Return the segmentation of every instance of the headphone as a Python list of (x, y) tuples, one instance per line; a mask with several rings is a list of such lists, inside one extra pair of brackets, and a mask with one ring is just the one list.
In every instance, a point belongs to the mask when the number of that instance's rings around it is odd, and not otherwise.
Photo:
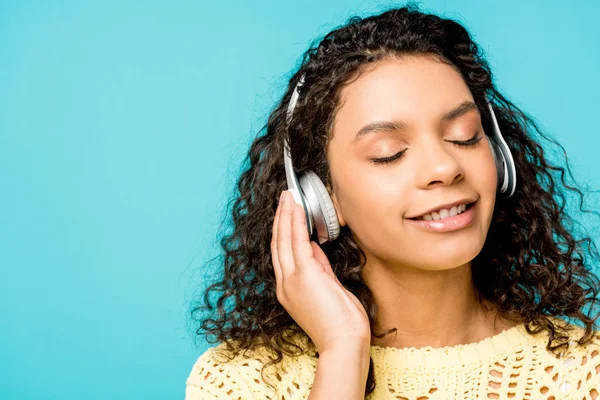
[[(339, 236), (340, 228), (334, 205), (325, 186), (317, 175), (312, 170), (307, 170), (298, 178), (294, 172), (288, 140), (285, 138), (284, 149), (284, 163), (288, 190), (292, 195), (295, 202), (304, 208), (309, 237), (316, 232), (319, 244), (333, 241)], [(492, 122), (492, 135), (488, 135), (497, 171), (498, 190), (502, 193), (508, 192), (507, 197), (513, 196), (516, 186), (516, 171), (514, 161), (509, 148), (501, 134), (492, 106), (486, 96), (486, 103), (490, 111)], [(302, 75), (294, 90), (287, 108), (287, 126), (289, 126), (299, 95), (299, 89), (304, 81), (304, 75)]]

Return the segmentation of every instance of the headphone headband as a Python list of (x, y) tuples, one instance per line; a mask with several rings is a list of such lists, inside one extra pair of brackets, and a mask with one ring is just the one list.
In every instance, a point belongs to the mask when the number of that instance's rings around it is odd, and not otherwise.
[(301, 87), (304, 82), (304, 74), (303, 74), (296, 85), (293, 92), (289, 103), (287, 108), (286, 121), (287, 125), (289, 126), (296, 104), (298, 100), (299, 95), (299, 91), (300, 85)]

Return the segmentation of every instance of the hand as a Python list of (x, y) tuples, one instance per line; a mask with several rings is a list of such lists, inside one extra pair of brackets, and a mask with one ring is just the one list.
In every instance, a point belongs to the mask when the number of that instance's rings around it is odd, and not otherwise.
[(291, 194), (287, 190), (282, 193), (273, 224), (273, 234), (271, 244), (272, 260), (277, 283), (277, 299), (301, 328), (308, 334), (319, 352), (354, 343), (370, 344), (371, 336), (370, 325), (367, 313), (358, 299), (341, 284), (334, 273), (326, 256), (318, 244), (309, 238), (307, 229), (304, 208), (300, 205), (295, 203)]

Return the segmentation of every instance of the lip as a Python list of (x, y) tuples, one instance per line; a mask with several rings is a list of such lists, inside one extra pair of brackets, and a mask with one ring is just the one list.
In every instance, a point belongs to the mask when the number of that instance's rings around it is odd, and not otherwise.
[(455, 231), (466, 227), (472, 224), (478, 207), (478, 201), (477, 201), (469, 207), (464, 213), (438, 220), (420, 220), (408, 219), (408, 221), (418, 227), (429, 231), (438, 232), (446, 232)]
[(445, 209), (450, 210), (452, 207), (457, 206), (463, 204), (467, 204), (467, 205), (476, 201), (477, 201), (477, 199), (469, 198), (463, 198), (450, 203), (439, 205), (428, 210), (418, 215), (415, 215), (410, 217), (406, 217), (406, 218), (411, 219), (417, 218), (438, 210)]

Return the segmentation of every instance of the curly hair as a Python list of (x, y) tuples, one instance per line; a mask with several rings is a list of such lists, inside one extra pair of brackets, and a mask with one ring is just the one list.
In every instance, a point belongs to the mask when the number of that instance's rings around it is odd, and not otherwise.
[[(599, 258), (596, 246), (586, 229), (565, 211), (568, 190), (578, 195), (580, 211), (598, 213), (583, 209), (584, 196), (571, 174), (564, 148), (555, 140), (542, 132), (533, 118), (518, 108), (495, 88), (489, 66), (467, 30), (458, 22), (420, 11), (418, 6), (410, 4), (367, 17), (352, 17), (343, 25), (326, 34), (320, 42), (314, 41), (303, 55), (301, 65), (290, 79), (285, 92), (254, 140), (244, 161), (247, 165), (239, 178), (231, 216), (233, 230), (221, 238), (223, 275), (204, 290), (203, 299), (189, 309), (193, 320), (199, 312), (201, 325), (194, 333), (205, 336), (209, 343), (226, 342), (229, 350), (249, 349), (261, 346), (270, 350), (277, 356), (262, 368), (280, 362), (284, 353), (293, 356), (316, 349), (308, 337), (309, 350), (290, 341), (290, 333), (306, 335), (277, 300), (275, 277), (270, 254), (272, 227), (280, 193), (287, 188), (283, 164), (284, 140), (289, 137), (290, 149), (298, 174), (308, 169), (314, 171), (328, 188), (332, 187), (326, 152), (342, 86), (358, 77), (367, 65), (389, 58), (415, 55), (432, 56), (459, 71), (478, 105), (485, 131), (490, 132), (491, 117), (485, 105), (486, 96), (493, 105), (499, 127), (514, 157), (518, 183), (516, 191), (511, 197), (498, 195), (491, 223), (483, 249), (471, 262), (473, 283), (479, 300), (493, 304), (504, 318), (525, 324), (530, 335), (545, 330), (549, 332), (548, 350), (557, 353), (568, 347), (569, 325), (559, 323), (557, 317), (582, 321), (586, 333), (577, 341), (581, 346), (591, 340), (596, 318), (590, 316), (597, 298), (600, 282), (589, 266)], [(371, 292), (360, 276), (365, 263), (365, 254), (353, 239), (349, 227), (343, 226), (337, 240), (323, 244), (322, 248), (341, 283), (359, 299), (366, 310), (373, 330), (377, 313)], [(297, 82), (303, 74), (305, 79), (295, 111), (293, 124), (286, 126), (286, 108)], [(559, 146), (565, 158), (565, 167), (553, 164), (545, 155), (541, 139)], [(375, 387), (374, 366), (371, 358), (365, 394), (371, 394)], [(210, 298), (213, 292), (219, 295), (214, 306)], [(564, 180), (567, 172), (574, 184)], [(576, 228), (583, 228), (578, 238)]]

